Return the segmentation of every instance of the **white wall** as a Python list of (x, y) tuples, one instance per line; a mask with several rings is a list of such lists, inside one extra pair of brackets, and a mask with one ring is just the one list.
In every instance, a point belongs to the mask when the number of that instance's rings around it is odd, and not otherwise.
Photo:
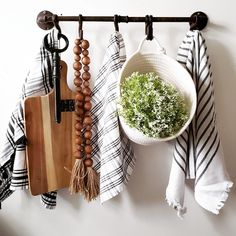
[[(3, 208), (0, 212), (0, 236), (27, 236), (56, 235), (60, 236), (91, 235), (115, 236), (122, 235), (133, 235), (194, 236), (202, 235), (221, 236), (236, 236), (236, 190), (232, 189), (230, 196), (221, 214), (216, 216), (204, 210), (194, 201), (192, 188), (188, 187), (186, 195), (186, 203), (189, 211), (182, 222), (165, 202), (165, 190), (168, 180), (171, 162), (172, 146), (168, 142), (152, 148), (142, 147), (135, 144), (135, 150), (137, 154), (137, 165), (127, 188), (121, 195), (101, 206), (98, 200), (88, 205), (80, 196), (70, 196), (67, 190), (59, 191), (57, 210), (51, 211), (43, 209), (40, 205), (38, 197), (31, 197), (27, 191), (16, 192), (7, 200), (3, 204)], [(1, 111), (0, 134), (2, 140), (11, 113), (32, 59), (38, 49), (45, 31), (39, 29), (35, 22), (37, 14), (42, 10), (49, 10), (57, 14), (70, 15), (112, 15), (116, 14), (134, 16), (143, 16), (150, 14), (157, 16), (190, 16), (194, 11), (201, 10), (208, 14), (210, 20), (207, 29), (203, 32), (208, 44), (208, 52), (211, 58), (214, 76), (218, 122), (225, 154), (227, 167), (232, 180), (236, 183), (236, 161), (235, 157), (236, 149), (235, 141), (236, 127), (235, 123), (236, 115), (236, 49), (235, 45), (236, 33), (236, 20), (235, 11), (236, 3), (232, 0), (219, 1), (209, 0), (180, 0), (176, 1), (166, 0), (122, 0), (116, 1), (104, 0), (96, 1), (90, 0), (82, 1), (70, 0), (64, 1), (42, 0), (38, 1), (22, 0), (8, 0), (1, 6), (0, 23), (0, 107)], [(113, 31), (113, 23), (96, 23), (84, 22), (84, 36), (90, 40), (92, 60), (93, 76), (95, 76), (99, 68), (109, 36)], [(155, 33), (159, 40), (166, 48), (169, 55), (175, 57), (177, 49), (185, 34), (188, 29), (188, 23), (155, 23)], [(128, 56), (136, 49), (140, 40), (144, 35), (144, 24), (128, 23), (130, 24), (120, 24), (120, 31), (125, 38)], [(61, 24), (64, 33), (68, 36), (72, 45), (62, 57), (70, 65), (73, 59), (71, 55), (71, 49), (77, 33), (77, 24), (69, 22)]]

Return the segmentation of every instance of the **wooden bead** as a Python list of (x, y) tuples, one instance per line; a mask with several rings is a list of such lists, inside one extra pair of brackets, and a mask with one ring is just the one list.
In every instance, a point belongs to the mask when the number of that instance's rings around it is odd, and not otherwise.
[(89, 96), (85, 96), (84, 100), (85, 102), (89, 102), (91, 99), (91, 97)]
[(92, 106), (91, 102), (85, 102), (84, 107), (85, 110), (89, 111), (92, 107)]
[(91, 116), (91, 112), (90, 111), (86, 111), (84, 115), (87, 117), (90, 117)]
[(81, 130), (76, 130), (75, 132), (76, 136), (80, 136), (81, 134)]
[[(81, 116), (76, 116), (76, 118), (75, 118), (77, 122), (83, 123), (83, 117)], [(77, 129), (80, 130), (82, 129)]]
[(81, 73), (80, 71), (75, 71), (74, 74), (76, 77), (80, 77)]
[(78, 150), (79, 151), (75, 151), (74, 155), (76, 159), (82, 159), (82, 152)]
[(91, 78), (91, 74), (90, 73), (85, 71), (86, 72), (83, 72), (82, 76), (83, 80), (87, 81), (88, 80)]
[(75, 42), (73, 42), (77, 45), (80, 45), (81, 41), (80, 39), (75, 39)]
[(86, 96), (89, 96), (91, 93), (91, 89), (89, 87), (85, 87), (83, 90), (83, 94)]
[(85, 148), (85, 153), (87, 154), (91, 154), (92, 150), (92, 146), (90, 145), (86, 145)]
[(92, 140), (89, 139), (85, 140), (85, 144), (88, 145), (92, 144), (91, 143), (91, 141)]
[(83, 85), (85, 86), (83, 87), (89, 87), (90, 84), (89, 81), (84, 81)]
[(88, 50), (84, 49), (82, 52), (83, 56), (88, 56), (89, 52)]
[(76, 148), (77, 150), (82, 152), (83, 151), (83, 147), (81, 145), (77, 145)]
[(87, 167), (92, 167), (93, 165), (93, 160), (90, 158), (86, 158), (84, 161), (84, 165)]
[(89, 125), (93, 124), (92, 123), (92, 118), (90, 117), (84, 117), (84, 124)]
[(81, 122), (77, 122), (75, 125), (75, 129), (77, 130), (81, 130), (83, 127), (82, 123)]
[(75, 61), (80, 61), (81, 59), (80, 55), (75, 55), (74, 58)]
[(75, 97), (75, 99), (81, 102), (84, 100), (84, 96), (83, 93), (79, 92), (78, 92)]
[(89, 48), (89, 44), (88, 40), (82, 40), (81, 45), (82, 48), (84, 49), (88, 49)]
[(74, 70), (80, 70), (82, 68), (82, 64), (79, 62), (77, 61), (73, 63), (73, 66)]
[(79, 86), (81, 86), (83, 82), (82, 79), (81, 79), (77, 77), (76, 77), (73, 82), (74, 82), (74, 85), (78, 87)]
[(91, 154), (86, 154), (86, 159), (89, 159), (93, 156)]
[(87, 139), (91, 139), (92, 135), (92, 132), (90, 131), (86, 131), (84, 134), (84, 138)]
[(88, 65), (84, 65), (83, 68), (84, 71), (87, 72), (89, 71), (90, 67)]
[(75, 143), (79, 145), (82, 144), (82, 138), (79, 136), (77, 136), (75, 140)]
[(81, 108), (80, 107), (76, 107), (75, 111), (76, 113), (76, 115), (81, 116), (84, 114), (84, 110)]
[(76, 45), (73, 49), (74, 54), (79, 55), (80, 55), (82, 51), (81, 47)]
[(89, 65), (90, 63), (90, 59), (87, 55), (86, 57), (83, 57), (82, 60), (83, 65)]
[(82, 102), (75, 100), (75, 106), (78, 107), (83, 108), (84, 106), (83, 102)]
[(80, 86), (78, 87), (76, 87), (76, 91), (79, 92), (83, 91), (82, 90), (82, 87)]
[(89, 125), (87, 125), (86, 128), (87, 131), (89, 131), (93, 128)]

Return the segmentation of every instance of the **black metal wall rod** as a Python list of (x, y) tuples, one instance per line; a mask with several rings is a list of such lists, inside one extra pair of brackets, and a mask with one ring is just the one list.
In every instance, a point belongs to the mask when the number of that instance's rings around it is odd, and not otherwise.
[[(189, 17), (153, 17), (153, 22), (189, 22), (190, 26), (195, 29), (201, 30), (204, 29), (207, 24), (208, 20), (208, 19), (207, 15), (203, 12), (199, 11), (194, 13)], [(39, 27), (45, 30), (48, 30), (53, 28), (54, 24), (53, 20), (56, 16), (58, 21), (79, 21), (79, 16), (59, 16), (48, 11), (43, 11), (38, 14), (37, 19), (37, 23)], [(105, 22), (114, 22), (114, 16), (82, 16), (82, 20), (84, 21)], [(135, 22), (145, 22), (146, 19), (144, 15), (144, 17), (136, 17), (122, 16), (118, 16), (118, 21), (119, 23), (124, 22), (124, 23)]]

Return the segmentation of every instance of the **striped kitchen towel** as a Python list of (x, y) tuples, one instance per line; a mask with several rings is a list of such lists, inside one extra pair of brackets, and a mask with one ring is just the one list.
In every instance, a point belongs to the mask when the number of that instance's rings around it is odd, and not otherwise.
[(92, 99), (93, 107), (91, 112), (93, 117), (92, 138), (92, 143), (93, 151), (92, 155), (94, 160), (94, 167), (100, 174), (100, 199), (102, 203), (105, 201), (110, 199), (120, 193), (129, 179), (135, 164), (135, 159), (133, 151), (129, 141), (125, 135), (122, 132), (119, 126), (117, 111), (118, 87), (118, 78), (120, 70), (126, 58), (124, 42), (122, 36), (119, 32), (115, 32), (110, 39), (102, 66), (96, 79), (92, 93)]
[(168, 186), (166, 192), (166, 196), (167, 202), (177, 210), (180, 217), (182, 217), (186, 210), (184, 205), (185, 179), (194, 179), (194, 196), (199, 205), (212, 213), (219, 214), (219, 210), (223, 207), (233, 183), (231, 182), (224, 163), (224, 157), (219, 135), (216, 124), (216, 114), (214, 102), (214, 94), (211, 67), (207, 53), (207, 49), (204, 39), (200, 31), (188, 31), (178, 51), (177, 61), (183, 65), (191, 75), (196, 87), (197, 97), (197, 107), (195, 115), (192, 122), (182, 135), (177, 138), (174, 150), (172, 166)]
[[(29, 96), (37, 96), (44, 95), (50, 92), (53, 86), (52, 83), (52, 55), (42, 45), (40, 50), (32, 64), (23, 86), (22, 92), (17, 102), (17, 104), (10, 118), (6, 133), (6, 137), (1, 151), (0, 152), (0, 203), (12, 194), (16, 190), (28, 189), (28, 178), (26, 166), (26, 154), (25, 156), (26, 140), (24, 130), (24, 126), (23, 103), (25, 98)], [(56, 192), (49, 193), (41, 194), (41, 202), (45, 208), (52, 209), (56, 207)], [(57, 31), (53, 31), (48, 35), (50, 44), (56, 47), (58, 46)]]

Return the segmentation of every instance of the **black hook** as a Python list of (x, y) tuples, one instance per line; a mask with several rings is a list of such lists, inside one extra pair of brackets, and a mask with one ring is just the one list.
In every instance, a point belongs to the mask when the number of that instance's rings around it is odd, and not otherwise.
[(59, 22), (58, 17), (55, 13), (52, 17), (53, 23), (55, 27), (58, 31), (58, 34), (61, 34), (61, 29), (59, 25)]
[(190, 30), (200, 30), (204, 29), (207, 24), (208, 20), (208, 18), (206, 14), (202, 12), (198, 11), (200, 12), (197, 12), (193, 13), (190, 17), (189, 23), (190, 27)]
[(119, 25), (118, 25), (120, 18), (118, 15), (114, 15), (114, 21), (115, 31), (119, 32)]
[(43, 42), (46, 49), (52, 53), (57, 52), (55, 53), (60, 53), (65, 51), (68, 47), (69, 46), (69, 42), (68, 38), (64, 35), (62, 34), (60, 26), (59, 27), (59, 23), (58, 16), (57, 15), (53, 15), (52, 18), (54, 26), (58, 31), (58, 35), (57, 36), (59, 41), (61, 38), (65, 41), (65, 45), (64, 48), (55, 48), (53, 44), (54, 43), (49, 43), (48, 40), (49, 37), (47, 37), (51, 34), (47, 34), (44, 38)]
[(151, 15), (146, 15), (145, 18), (145, 34), (147, 35), (146, 39), (148, 40), (152, 40), (153, 38), (153, 16)]
[(83, 17), (81, 13), (79, 16), (79, 38), (82, 39), (83, 39), (83, 28), (82, 30), (83, 24)]
[(147, 35), (148, 27), (149, 18), (147, 14), (145, 17), (145, 35)]

